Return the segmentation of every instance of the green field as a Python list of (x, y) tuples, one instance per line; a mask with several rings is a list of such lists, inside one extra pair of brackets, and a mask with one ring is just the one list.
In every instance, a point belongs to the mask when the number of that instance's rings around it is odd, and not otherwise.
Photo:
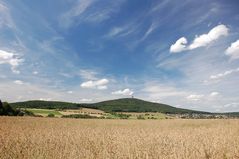
[(39, 115), (46, 116), (49, 114), (54, 114), (56, 116), (61, 116), (62, 114), (56, 110), (48, 109), (26, 109), (29, 111), (35, 114), (35, 115)]
[[(123, 113), (119, 112), (120, 113), (105, 113), (104, 117), (110, 119), (147, 119), (165, 119), (166, 117), (166, 115), (162, 113), (137, 113), (127, 112)], [(57, 117), (62, 117), (62, 115), (66, 115), (63, 113), (63, 114), (56, 109), (43, 109), (27, 108), (26, 110), (31, 112), (35, 114), (36, 115), (40, 115), (45, 117), (46, 116), (49, 114), (53, 114)], [(90, 117), (91, 116), (95, 113), (89, 113)], [(79, 114), (81, 114), (80, 112)]]

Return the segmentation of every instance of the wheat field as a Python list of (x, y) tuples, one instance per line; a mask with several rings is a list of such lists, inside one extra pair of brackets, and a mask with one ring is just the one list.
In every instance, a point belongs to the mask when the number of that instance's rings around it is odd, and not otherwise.
[(213, 158), (218, 159), (235, 158), (239, 158), (239, 120), (184, 120), (180, 119), (174, 120), (126, 120), (72, 119), (50, 118), (16, 117), (0, 117), (0, 159), (7, 159), (62, 159), (112, 159), (116, 158), (149, 159), (196, 159)]

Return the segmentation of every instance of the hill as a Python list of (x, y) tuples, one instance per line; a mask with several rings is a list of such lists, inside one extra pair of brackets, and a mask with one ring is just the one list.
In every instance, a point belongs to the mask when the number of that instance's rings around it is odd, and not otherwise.
[(64, 102), (54, 101), (37, 101), (39, 100), (34, 101), (30, 101), (14, 103), (11, 103), (12, 106), (16, 108), (30, 108), (51, 109), (77, 109), (81, 107), (98, 109), (107, 112), (153, 112), (170, 113), (174, 114), (189, 113), (205, 113), (207, 112), (203, 112), (186, 109), (177, 108), (169, 105), (159, 103), (155, 103), (142, 100), (133, 98), (121, 98), (123, 99), (118, 99), (105, 101), (91, 104), (81, 104)]
[(34, 101), (29, 101), (21, 102), (11, 103), (11, 106), (17, 108), (30, 108), (47, 109), (78, 109), (80, 106), (80, 104), (72, 103), (68, 102), (52, 101), (32, 100)]
[(159, 103), (155, 103), (146, 101), (140, 99), (132, 98), (124, 98), (120, 99), (112, 100), (100, 102), (98, 103), (85, 105), (85, 107), (89, 107), (99, 109), (108, 112), (152, 112), (171, 113), (205, 113), (207, 112), (203, 112), (186, 109), (177, 108), (169, 105)]

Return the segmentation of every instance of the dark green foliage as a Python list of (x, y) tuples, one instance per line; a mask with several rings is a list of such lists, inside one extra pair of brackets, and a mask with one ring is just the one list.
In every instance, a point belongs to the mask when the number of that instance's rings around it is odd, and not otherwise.
[(2, 115), (4, 110), (3, 109), (3, 105), (0, 99), (0, 115)]
[(15, 108), (30, 108), (47, 109), (76, 109), (80, 108), (80, 104), (72, 103), (63, 102), (55, 101), (44, 101), (36, 100), (34, 101), (29, 101), (23, 102), (11, 103), (11, 105)]
[(92, 116), (85, 114), (72, 114), (70, 115), (63, 115), (62, 118), (77, 118), (90, 119), (95, 119), (99, 117)]
[(4, 102), (3, 104), (0, 100), (0, 115), (11, 116), (23, 116), (23, 112), (21, 112), (21, 111), (17, 109), (17, 110), (12, 108), (9, 104), (10, 103)]
[(124, 114), (118, 113), (113, 113), (115, 112), (111, 113), (109, 113), (115, 116), (117, 118), (124, 119), (128, 119), (131, 115)]
[(93, 104), (88, 104), (88, 108), (89, 107), (91, 106), (104, 111), (109, 112), (153, 112), (170, 113), (174, 114), (176, 113), (180, 114), (181, 113), (204, 113), (206, 112), (195, 111), (186, 109), (182, 109), (170, 106), (165, 104), (155, 103), (144, 101), (139, 99), (129, 98), (123, 98), (125, 99), (121, 99), (106, 101)]
[(55, 117), (55, 115), (56, 114), (50, 113), (46, 116), (49, 117)]
[(36, 116), (34, 113), (25, 109), (23, 110), (21, 110), (25, 117), (26, 116)]
[(140, 115), (136, 117), (138, 118), (136, 119), (139, 119), (144, 120), (145, 118), (141, 115)]

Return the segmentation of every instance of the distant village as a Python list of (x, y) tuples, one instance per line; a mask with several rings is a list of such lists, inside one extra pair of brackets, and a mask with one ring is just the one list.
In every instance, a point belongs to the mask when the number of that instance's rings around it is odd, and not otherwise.
[(190, 113), (187, 113), (183, 114), (167, 114), (168, 117), (185, 119), (237, 119), (239, 118), (239, 114), (235, 113), (223, 113), (219, 114), (218, 112), (218, 114), (214, 113), (210, 114), (202, 114), (196, 113), (188, 114)]

